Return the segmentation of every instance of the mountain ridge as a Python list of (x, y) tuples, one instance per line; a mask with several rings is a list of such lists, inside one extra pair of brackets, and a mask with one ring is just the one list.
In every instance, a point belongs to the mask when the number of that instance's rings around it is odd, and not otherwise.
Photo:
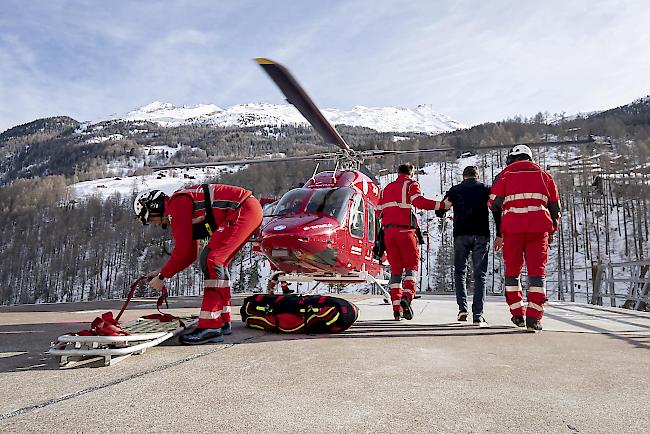
[[(151, 121), (163, 126), (175, 126), (199, 123), (221, 127), (279, 126), (288, 125), (308, 125), (306, 121), (296, 108), (288, 104), (282, 105), (266, 103), (245, 103), (223, 108), (213, 104), (205, 104), (176, 106), (170, 103), (156, 101), (131, 111), (123, 116), (115, 116), (114, 120), (141, 121)], [(464, 124), (436, 111), (428, 104), (421, 104), (413, 109), (398, 107), (369, 107), (358, 105), (348, 110), (334, 109), (323, 109), (322, 112), (331, 123), (371, 128), (380, 132), (416, 132), (436, 134), (467, 128)]]
[[(0, 188), (19, 178), (31, 178), (52, 175), (61, 175), (81, 181), (115, 175), (147, 173), (148, 165), (187, 164), (216, 160), (257, 158), (280, 153), (290, 156), (311, 154), (331, 150), (293, 107), (257, 103), (237, 106), (227, 111), (211, 104), (179, 108), (168, 103), (155, 102), (140, 109), (138, 114), (149, 113), (152, 118), (160, 119), (162, 113), (177, 122), (181, 113), (184, 117), (178, 126), (163, 126), (157, 122), (116, 118), (95, 122), (79, 122), (67, 116), (43, 118), (11, 128), (0, 134)], [(332, 119), (343, 138), (357, 150), (382, 149), (465, 148), (482, 144), (503, 144), (545, 140), (551, 137), (558, 140), (590, 135), (606, 137), (623, 147), (637, 142), (634, 154), (642, 165), (650, 153), (650, 98), (646, 96), (623, 106), (581, 116), (563, 117), (552, 123), (547, 123), (542, 113), (527, 119), (509, 119), (436, 134), (417, 132), (381, 132), (368, 127), (343, 125)], [(279, 122), (272, 110), (289, 111), (293, 110), (297, 124), (257, 126), (258, 122)], [(220, 127), (213, 122), (216, 114), (231, 122), (242, 122), (248, 126)], [(434, 110), (431, 106), (423, 105), (414, 109), (426, 114)], [(404, 114), (408, 109), (383, 108), (393, 113)], [(359, 105), (353, 115), (361, 117), (364, 113)]]

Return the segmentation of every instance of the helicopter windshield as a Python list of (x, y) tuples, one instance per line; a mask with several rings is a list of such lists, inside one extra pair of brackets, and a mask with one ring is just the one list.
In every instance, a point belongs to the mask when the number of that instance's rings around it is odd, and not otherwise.
[(281, 216), (296, 213), (302, 209), (302, 205), (307, 196), (311, 194), (312, 190), (302, 188), (298, 188), (289, 191), (284, 195), (282, 197), (274, 208), (273, 213), (276, 216)]
[(335, 218), (340, 222), (344, 221), (347, 210), (348, 201), (354, 193), (353, 189), (345, 187), (341, 188), (317, 189), (310, 198), (306, 208), (306, 213), (322, 213)]

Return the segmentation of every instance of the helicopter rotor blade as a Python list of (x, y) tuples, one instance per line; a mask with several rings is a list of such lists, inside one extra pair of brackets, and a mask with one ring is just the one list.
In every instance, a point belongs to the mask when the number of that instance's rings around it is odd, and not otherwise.
[(595, 143), (594, 139), (590, 137), (591, 138), (571, 141), (540, 142), (491, 145), (472, 147), (460, 147), (456, 148), (446, 147), (428, 149), (406, 150), (371, 150), (358, 152), (360, 157), (367, 158), (378, 157), (392, 155), (427, 153), (444, 152), (457, 152), (470, 151), (474, 152), (484, 150), (509, 149), (517, 145), (525, 145), (531, 147), (558, 146), (573, 146), (577, 145)]
[(256, 58), (255, 60), (276, 84), (285, 96), (287, 101), (297, 109), (321, 136), (327, 144), (335, 144), (345, 151), (352, 152), (350, 147), (326, 118), (306, 92), (293, 76), (287, 68), (276, 62), (265, 58)]
[(360, 164), (359, 168), (361, 172), (370, 178), (373, 182), (379, 186), (381, 185), (379, 181), (369, 168), (364, 164)]
[(280, 158), (268, 159), (263, 158), (219, 161), (196, 163), (186, 163), (174, 165), (156, 166), (150, 166), (151, 169), (156, 170), (210, 167), (262, 164), (267, 164), (297, 161), (315, 161), (332, 160), (337, 158), (339, 154), (333, 153), (323, 153), (321, 154), (317, 154), (302, 156), (284, 157)]
[[(315, 161), (332, 160), (337, 159), (340, 155), (336, 153), (322, 153), (306, 156), (298, 156), (269, 159), (260, 158), (258, 159), (248, 159), (219, 161), (199, 163), (187, 163), (174, 165), (158, 166), (150, 166), (155, 170), (160, 170), (182, 168), (191, 168), (212, 167), (234, 165), (245, 165), (271, 163), (277, 163), (293, 161), (304, 161), (308, 160)], [(502, 144), (498, 145), (493, 145), (473, 147), (461, 147), (457, 148), (445, 147), (428, 149), (408, 150), (374, 150), (362, 151), (356, 154), (362, 158), (373, 158), (392, 155), (444, 152), (455, 152), (470, 151), (474, 152), (482, 150), (509, 149), (516, 145), (513, 144)], [(594, 139), (590, 137), (591, 138), (571, 141), (546, 142), (518, 143), (532, 147), (555, 146), (573, 146), (577, 145), (595, 143)], [(361, 165), (363, 173), (372, 178), (372, 173), (366, 166)]]

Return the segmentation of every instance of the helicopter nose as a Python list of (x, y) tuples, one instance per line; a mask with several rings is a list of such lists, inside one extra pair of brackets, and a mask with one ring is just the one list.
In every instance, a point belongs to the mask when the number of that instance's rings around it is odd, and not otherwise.
[(288, 234), (284, 236), (276, 236), (263, 240), (263, 247), (267, 250), (271, 249), (273, 250), (284, 249), (298, 257), (305, 255), (303, 254), (313, 253), (321, 250), (324, 248), (334, 248), (334, 241), (330, 235), (332, 234), (312, 234), (309, 236), (297, 236)]
[(303, 222), (288, 221), (281, 224), (270, 226), (263, 236), (262, 247), (266, 255), (275, 262), (282, 264), (299, 264), (306, 265), (310, 264), (316, 267), (320, 265), (330, 265), (336, 262), (337, 253), (335, 242), (335, 224), (328, 219), (312, 220)]

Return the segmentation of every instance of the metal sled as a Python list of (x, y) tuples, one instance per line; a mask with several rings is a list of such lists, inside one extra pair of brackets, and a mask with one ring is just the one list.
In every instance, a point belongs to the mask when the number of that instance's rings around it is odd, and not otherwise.
[(157, 345), (181, 333), (190, 327), (194, 326), (198, 320), (196, 315), (180, 317), (185, 326), (180, 325), (179, 321), (161, 322), (157, 319), (150, 319), (140, 318), (122, 324), (122, 329), (131, 334), (126, 336), (81, 336), (67, 334), (59, 337), (57, 341), (53, 342), (47, 353), (56, 356), (60, 356), (60, 367), (71, 367), (89, 363), (103, 359), (105, 366), (113, 365), (133, 354), (142, 354), (149, 348)]

